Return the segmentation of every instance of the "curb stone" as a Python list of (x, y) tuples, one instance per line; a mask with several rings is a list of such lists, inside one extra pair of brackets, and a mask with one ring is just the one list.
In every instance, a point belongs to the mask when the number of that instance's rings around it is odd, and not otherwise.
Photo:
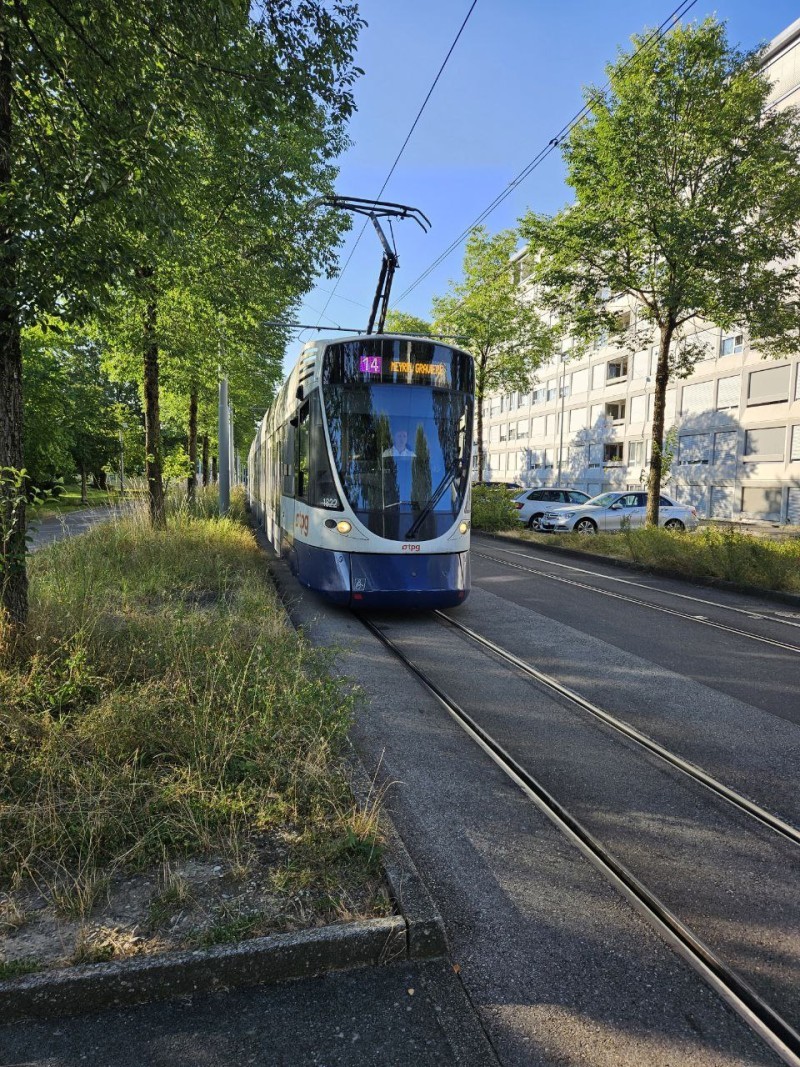
[(756, 596), (772, 601), (800, 608), (800, 594), (769, 589), (759, 586), (735, 582), (711, 576), (705, 577), (680, 574), (668, 568), (653, 566), (615, 557), (611, 557), (553, 544), (535, 542), (512, 535), (476, 530), (475, 535), (516, 545), (526, 545), (552, 554), (583, 561), (588, 560), (631, 571), (650, 574), (685, 582), (692, 585)]
[[(379, 815), (379, 825), (387, 846), (381, 858), (393, 901), (407, 922), (407, 956), (412, 959), (426, 959), (444, 957), (449, 954), (443, 919), (387, 812), (382, 808)], [(368, 807), (373, 798), (374, 786), (357, 755), (353, 751), (347, 767), (351, 790), (355, 798), (362, 807)]]
[(52, 971), (0, 982), (0, 1017), (5, 1023), (27, 1018), (46, 1018), (124, 1006), (200, 992), (210, 992), (319, 975), (329, 971), (382, 965), (407, 956), (406, 921), (401, 915), (285, 934), (279, 934), (212, 948)]

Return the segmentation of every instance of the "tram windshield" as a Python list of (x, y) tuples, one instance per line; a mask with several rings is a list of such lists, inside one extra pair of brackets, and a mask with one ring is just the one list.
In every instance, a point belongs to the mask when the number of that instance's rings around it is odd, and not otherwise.
[(326, 351), (323, 368), (323, 396), (334, 462), (346, 497), (361, 521), (374, 533), (393, 540), (429, 540), (447, 532), (460, 512), (468, 485), (472, 424), (473, 367), (470, 356), (430, 341), (385, 339), (332, 344)]

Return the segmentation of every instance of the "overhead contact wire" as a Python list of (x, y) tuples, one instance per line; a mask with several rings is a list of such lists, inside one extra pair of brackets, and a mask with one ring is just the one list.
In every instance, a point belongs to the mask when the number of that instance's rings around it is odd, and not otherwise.
[[(592, 109), (593, 104), (589, 102), (582, 107), (548, 142), (479, 215), (470, 226), (463, 230), (439, 256), (398, 298), (398, 303), (403, 300), (423, 281), (491, 214), (553, 152), (571, 131)], [(684, 0), (636, 50), (620, 68), (624, 69), (655, 41), (661, 39), (672, 25), (695, 5), (698, 0)], [(611, 84), (610, 79), (603, 88), (604, 92)]]
[[(379, 200), (393, 174), (400, 159), (403, 154), (457, 44), (478, 1), (473, 0), (462, 23), (432, 83), (396, 157), (377, 195), (374, 199)], [(368, 224), (369, 220), (365, 220), (342, 269), (339, 273), (334, 286), (319, 316), (318, 325), (335, 294), (339, 284), (349, 265)]]

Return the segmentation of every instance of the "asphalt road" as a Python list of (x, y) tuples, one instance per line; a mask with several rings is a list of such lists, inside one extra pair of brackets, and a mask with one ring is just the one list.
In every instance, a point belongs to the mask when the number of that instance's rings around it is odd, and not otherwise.
[[(301, 591), (281, 569), (295, 614), (313, 640), (343, 648), (341, 666), (369, 696), (356, 721), (355, 742), (386, 793), (397, 824), (445, 918), (454, 961), (502, 1064), (754, 1064), (778, 1060), (657, 936), (602, 877), (466, 736), (438, 703), (354, 618)], [(791, 1009), (797, 986), (796, 863), (793, 852), (730, 811), (690, 783), (674, 793), (674, 776), (594, 725), (473, 648), (429, 615), (376, 617), (376, 621), (513, 752), (546, 776), (586, 820), (648, 878), (659, 876), (658, 888), (740, 965), (758, 971), (762, 991)], [(614, 635), (605, 634), (595, 592), (482, 561), (475, 552), (472, 595), (466, 605), (451, 614), (576, 688), (614, 694), (617, 712), (635, 714), (703, 756), (757, 792), (776, 796), (753, 768), (773, 763), (791, 777), (779, 799), (790, 810), (797, 773), (798, 728), (787, 718), (746, 702), (747, 683), (741, 683), (735, 700), (698, 668), (701, 681), (675, 668), (709, 660), (702, 647), (676, 658), (671, 671), (660, 662), (659, 627), (672, 627), (673, 640), (700, 645), (707, 633), (736, 643), (723, 669), (735, 670), (745, 638), (706, 627), (699, 638), (688, 621), (640, 607), (625, 622), (625, 603), (614, 601)], [(778, 655), (786, 676), (771, 683), (791, 696), (793, 654), (765, 645), (755, 655)], [(748, 744), (742, 755), (719, 737), (720, 724), (731, 723)], [(637, 596), (664, 596), (657, 582), (651, 594), (637, 589)], [(684, 867), (673, 867), (674, 854), (684, 855)]]
[(28, 530), (30, 537), (29, 550), (34, 551), (43, 546), (68, 536), (77, 536), (95, 525), (112, 517), (114, 513), (112, 508), (104, 507), (87, 508), (58, 514), (48, 514), (30, 523)]

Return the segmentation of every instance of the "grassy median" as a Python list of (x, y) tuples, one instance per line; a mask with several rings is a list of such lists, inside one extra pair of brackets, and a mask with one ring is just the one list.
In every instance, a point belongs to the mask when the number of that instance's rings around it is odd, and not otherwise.
[[(288, 625), (250, 530), (232, 519), (191, 517), (185, 510), (171, 517), (167, 531), (155, 533), (137, 512), (50, 547), (31, 557), (31, 613), (26, 648), (0, 671), (0, 930), (20, 930), (44, 909), (84, 923), (103, 906), (115, 881), (144, 871), (152, 874), (147, 923), (138, 922), (138, 939), (156, 938), (176, 912), (192, 912), (193, 888), (187, 857), (209, 858), (231, 891), (214, 895), (216, 911), (198, 930), (184, 923), (184, 943), (203, 943), (363, 915), (386, 914), (388, 902), (379, 880), (375, 813), (359, 810), (349, 793), (342, 765), (353, 702), (328, 671), (328, 662)], [(245, 908), (230, 907), (238, 881), (250, 887)]]
[(627, 560), (649, 567), (671, 572), (678, 576), (729, 581), (737, 584), (781, 591), (800, 593), (800, 537), (772, 540), (752, 535), (732, 527), (703, 527), (692, 533), (666, 531), (662, 528), (623, 529), (620, 533), (590, 536), (577, 534), (548, 535), (521, 533), (523, 538), (578, 549), (595, 555)]

